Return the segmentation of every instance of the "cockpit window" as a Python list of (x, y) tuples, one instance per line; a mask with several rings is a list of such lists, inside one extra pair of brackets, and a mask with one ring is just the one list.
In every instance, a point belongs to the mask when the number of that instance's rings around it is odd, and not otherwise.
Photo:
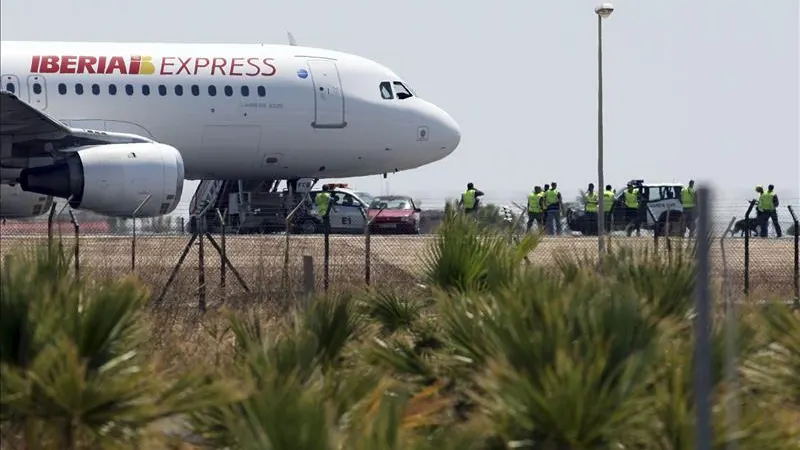
[(394, 88), (397, 98), (401, 100), (412, 97), (413, 95), (407, 87), (402, 83), (398, 81), (394, 81)]
[(393, 99), (394, 97), (392, 91), (390, 82), (381, 82), (379, 86), (380, 94), (381, 92), (381, 97), (384, 99)]

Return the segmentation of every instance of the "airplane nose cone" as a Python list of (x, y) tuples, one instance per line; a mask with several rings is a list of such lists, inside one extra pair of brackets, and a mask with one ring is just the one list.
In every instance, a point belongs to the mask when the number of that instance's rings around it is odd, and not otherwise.
[(436, 111), (435, 118), (435, 131), (439, 138), (437, 140), (441, 147), (440, 148), (442, 155), (442, 157), (448, 155), (454, 151), (460, 143), (461, 137), (461, 132), (458, 123), (445, 111), (435, 106)]
[(457, 122), (446, 112), (442, 111), (443, 118), (442, 119), (443, 134), (445, 135), (445, 144), (449, 153), (455, 150), (458, 145), (460, 144), (461, 136), (460, 128)]

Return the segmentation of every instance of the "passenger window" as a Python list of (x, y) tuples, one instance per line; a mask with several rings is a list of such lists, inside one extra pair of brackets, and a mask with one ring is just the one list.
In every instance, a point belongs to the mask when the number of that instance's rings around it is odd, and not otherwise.
[(65, 83), (59, 83), (58, 87), (58, 91), (60, 95), (65, 95), (67, 92), (67, 87)]
[(245, 97), (249, 96), (249, 87), (247, 86), (242, 86), (241, 89), (241, 95)]
[(183, 89), (182, 85), (176, 85), (174, 88), (175, 95), (178, 96), (182, 96), (183, 94)]
[(225, 86), (224, 89), (225, 95), (229, 97), (233, 95), (233, 88), (230, 86)]
[(110, 84), (108, 87), (108, 91), (110, 95), (116, 95), (117, 91), (117, 86), (114, 84)]
[(401, 100), (412, 97), (414, 95), (400, 82), (394, 81), (394, 88), (397, 98)]
[(356, 198), (349, 194), (345, 194), (342, 199), (341, 201), (341, 205), (344, 206), (356, 207), (360, 207), (363, 205)]
[(391, 86), (389, 82), (381, 82), (379, 86), (380, 94), (381, 92), (381, 97), (384, 99), (392, 99), (394, 98), (392, 93)]
[(217, 90), (216, 92), (216, 87), (213, 85), (209, 85), (208, 88), (208, 92), (209, 96), (216, 96)]
[(125, 87), (126, 94), (130, 96), (132, 96), (134, 93), (134, 89), (133, 85), (129, 84), (128, 83)]
[(158, 86), (158, 91), (160, 96), (166, 96), (167, 92), (167, 89), (165, 85), (162, 84)]
[(42, 90), (42, 88), (40, 84), (39, 83), (35, 83), (33, 86), (33, 90), (34, 94), (41, 94)]
[(198, 85), (192, 85), (191, 87), (191, 91), (194, 96), (198, 96), (200, 92), (199, 87)]
[(266, 95), (266, 88), (263, 86), (258, 86), (257, 91), (259, 97), (265, 97)]
[(75, 85), (75, 93), (78, 95), (82, 95), (84, 91), (82, 84), (79, 83)]
[(142, 86), (142, 94), (146, 96), (148, 96), (150, 93), (150, 89), (149, 85), (145, 84), (143, 85)]
[(15, 87), (13, 83), (7, 83), (6, 86), (6, 90), (11, 93), (14, 93), (15, 91)]
[(93, 94), (95, 95), (99, 95), (100, 93), (100, 88), (98, 84), (93, 84), (91, 88)]

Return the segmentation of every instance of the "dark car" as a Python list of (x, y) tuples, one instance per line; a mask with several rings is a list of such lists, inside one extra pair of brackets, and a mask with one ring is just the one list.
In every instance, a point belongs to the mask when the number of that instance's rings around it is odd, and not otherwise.
[(367, 211), (369, 219), (372, 220), (370, 227), (370, 232), (375, 233), (388, 233), (419, 234), (420, 230), (420, 210), (409, 196), (379, 196), (374, 198)]

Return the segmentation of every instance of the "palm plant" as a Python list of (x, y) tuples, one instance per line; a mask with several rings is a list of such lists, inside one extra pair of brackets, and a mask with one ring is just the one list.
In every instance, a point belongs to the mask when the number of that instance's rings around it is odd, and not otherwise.
[(425, 268), (429, 284), (447, 290), (454, 290), (459, 292), (478, 291), (503, 286), (510, 282), (522, 268), (521, 263), (536, 246), (540, 240), (538, 234), (527, 234), (517, 241), (511, 240), (511, 234), (502, 234), (470, 218), (449, 209), (434, 239), (434, 243), (423, 258)]
[(0, 283), (0, 317), (2, 321), (0, 356), (2, 421), (23, 427), (28, 448), (51, 445), (71, 449), (84, 445), (119, 443), (138, 440), (149, 425), (159, 420), (177, 416), (205, 404), (223, 402), (236, 394), (219, 383), (206, 383), (202, 376), (192, 373), (164, 381), (154, 371), (153, 364), (142, 351), (148, 333), (141, 319), (148, 295), (133, 278), (90, 286), (72, 279), (63, 260), (54, 250), (50, 249), (34, 258), (14, 258), (4, 266)]

